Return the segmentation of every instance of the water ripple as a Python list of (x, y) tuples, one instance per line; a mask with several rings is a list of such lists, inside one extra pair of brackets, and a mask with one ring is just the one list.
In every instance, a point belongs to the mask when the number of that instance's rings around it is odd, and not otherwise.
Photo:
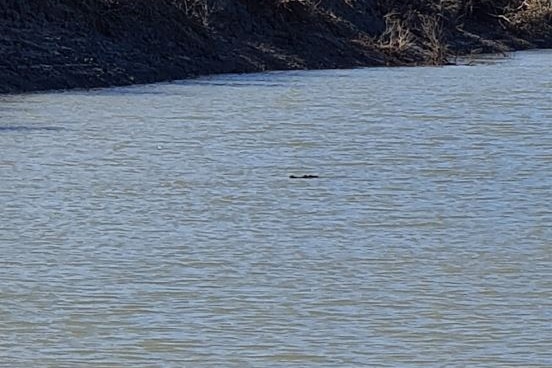
[[(12, 367), (419, 367), (551, 367), (552, 271), (552, 119), (550, 112), (550, 52), (528, 53), (472, 67), (366, 69), (233, 75), (149, 86), (4, 97), (0, 101), (0, 322), (0, 365)], [(316, 180), (291, 180), (290, 174), (318, 174)]]

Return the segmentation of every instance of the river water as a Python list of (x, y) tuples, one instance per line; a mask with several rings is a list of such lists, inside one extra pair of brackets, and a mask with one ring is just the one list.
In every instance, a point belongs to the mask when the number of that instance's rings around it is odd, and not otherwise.
[[(87, 91), (0, 96), (0, 367), (552, 367), (552, 51), (533, 51), (481, 62), (473, 66), (277, 72), (261, 74), (215, 76), (173, 83)], [(318, 179), (289, 179), (290, 175), (319, 175)]]

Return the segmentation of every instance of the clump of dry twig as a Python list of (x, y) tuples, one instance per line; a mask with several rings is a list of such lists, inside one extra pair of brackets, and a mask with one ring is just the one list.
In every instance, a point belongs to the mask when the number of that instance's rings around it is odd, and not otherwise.
[(405, 21), (399, 18), (397, 13), (387, 13), (385, 17), (386, 28), (384, 33), (378, 38), (377, 43), (380, 49), (393, 56), (397, 56), (405, 52), (410, 49), (412, 49), (415, 44), (415, 37), (408, 26)]
[(522, 32), (532, 34), (550, 34), (552, 31), (552, 0), (524, 0), (514, 11), (506, 15), (506, 17), (509, 21), (511, 26)]

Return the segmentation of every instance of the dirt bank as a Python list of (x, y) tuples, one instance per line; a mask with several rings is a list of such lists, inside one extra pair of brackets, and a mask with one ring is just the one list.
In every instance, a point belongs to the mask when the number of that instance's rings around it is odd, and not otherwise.
[(179, 79), (201, 74), (259, 71), (281, 69), (332, 68), (363, 66), (416, 64), (441, 64), (453, 59), (455, 53), (500, 51), (536, 47), (552, 47), (552, 5), (550, 0), (448, 0), (436, 1), (362, 0), (63, 0), (0, 0), (0, 93), (54, 89), (83, 88), (140, 83)]

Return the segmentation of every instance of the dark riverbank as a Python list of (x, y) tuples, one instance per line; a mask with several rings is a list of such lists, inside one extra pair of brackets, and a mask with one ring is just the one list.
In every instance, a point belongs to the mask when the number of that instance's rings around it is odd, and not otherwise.
[(387, 65), (421, 65), (446, 63), (457, 53), (494, 52), (537, 47), (552, 47), (552, 6), (548, 0), (410, 1), (408, 5), (396, 0), (144, 0), (0, 0), (0, 93), (53, 89), (84, 88), (152, 82), (184, 78), (201, 74), (260, 71), (281, 69), (334, 68)]

